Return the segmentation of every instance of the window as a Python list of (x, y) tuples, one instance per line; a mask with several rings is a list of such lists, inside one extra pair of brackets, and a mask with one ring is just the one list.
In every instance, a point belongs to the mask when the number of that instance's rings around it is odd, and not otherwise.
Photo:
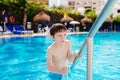
[(95, 5), (97, 3), (94, 2), (93, 4)]
[(69, 2), (69, 5), (75, 5), (75, 2)]
[(78, 2), (77, 5), (80, 5)]
[(120, 13), (120, 9), (116, 11), (118, 12), (119, 13)]
[(84, 5), (87, 5), (87, 3), (84, 3)]

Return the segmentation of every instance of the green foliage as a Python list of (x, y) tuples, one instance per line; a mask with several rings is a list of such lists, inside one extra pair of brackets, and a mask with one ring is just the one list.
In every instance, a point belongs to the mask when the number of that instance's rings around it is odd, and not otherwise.
[(114, 16), (113, 18), (113, 12), (112, 15), (111, 13), (109, 17), (113, 20)]
[(94, 21), (96, 19), (97, 15), (94, 9), (88, 8), (87, 8), (84, 13), (84, 15), (93, 20)]
[(58, 12), (60, 14), (64, 15), (64, 13), (70, 14), (72, 11), (70, 8), (68, 8), (61, 6), (57, 7), (55, 6), (51, 8), (50, 7), (50, 11), (53, 13)]
[(11, 3), (11, 0), (1, 0), (0, 3), (9, 7), (10, 7)]
[[(55, 6), (51, 8), (50, 11), (51, 14), (50, 15), (52, 20), (50, 21), (56, 22), (60, 22), (61, 18), (64, 16), (64, 12), (65, 13), (69, 16), (73, 18), (75, 20), (80, 21), (80, 19), (81, 19), (85, 16), (79, 15), (81, 14), (77, 11), (72, 12), (72, 9), (63, 7), (64, 6), (56, 7)], [(54, 20), (53, 21), (53, 19), (54, 19)]]
[(27, 0), (1, 0), (1, 4), (2, 3), (5, 5), (9, 6), (9, 8), (19, 8), (17, 7), (21, 8), (19, 7), (24, 7), (27, 2)]
[(28, 19), (30, 21), (32, 21), (34, 16), (41, 10), (45, 9), (46, 11), (48, 9), (47, 5), (41, 2), (37, 3), (35, 2), (31, 2), (33, 3), (28, 3), (27, 6), (27, 15), (29, 16)]
[(12, 3), (22, 7), (26, 5), (27, 1), (28, 0), (11, 0)]
[(50, 10), (49, 15), (51, 18), (50, 24), (56, 23), (60, 22), (60, 21), (63, 16), (63, 15), (56, 11), (52, 12)]
[(116, 16), (114, 20), (118, 23), (116, 24), (120, 24), (120, 16)]
[(84, 16), (79, 14), (71, 13), (68, 15), (74, 19), (74, 20), (79, 21), (83, 18), (84, 18)]
[[(23, 17), (23, 14), (22, 16), (20, 15), (25, 13), (24, 12), (25, 8), (27, 8), (27, 19), (28, 21), (32, 21), (34, 16), (40, 12), (42, 10), (47, 11), (51, 18), (51, 21), (53, 21), (53, 23), (56, 22), (60, 22), (61, 18), (64, 16), (64, 12), (65, 13), (69, 16), (73, 18), (75, 20), (80, 21), (80, 18), (81, 20), (84, 16), (80, 15), (81, 14), (77, 11), (74, 11), (73, 13), (72, 9), (68, 8), (62, 6), (56, 7), (55, 6), (49, 9), (48, 10), (48, 5), (44, 3), (40, 2), (29, 2), (29, 0), (0, 0), (0, 4), (1, 3), (8, 6), (9, 10), (8, 8), (8, 12), (10, 11), (14, 11), (16, 17), (17, 16)], [(94, 10), (92, 9), (86, 9), (85, 14), (85, 16), (86, 16), (92, 19), (93, 21), (97, 16)]]
[(81, 14), (77, 11), (73, 11), (75, 12), (73, 14), (77, 15)]

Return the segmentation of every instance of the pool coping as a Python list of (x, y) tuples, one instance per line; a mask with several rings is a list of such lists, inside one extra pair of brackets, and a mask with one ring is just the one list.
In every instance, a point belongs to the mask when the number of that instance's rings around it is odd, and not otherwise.
[[(50, 36), (50, 34), (48, 33), (34, 33), (32, 34), (22, 34), (18, 35), (12, 34), (0, 34), (0, 38), (4, 38), (17, 37), (26, 37), (39, 36)], [(68, 32), (67, 34), (69, 35), (70, 34), (88, 34), (90, 32)], [(99, 33), (120, 33), (118, 32), (96, 32)]]
[[(1, 33), (0, 38), (4, 38), (15, 37), (24, 37), (29, 36), (27, 37), (38, 36), (51, 36), (47, 33), (34, 33), (32, 34), (22, 34), (18, 35), (12, 34), (2, 34)], [(70, 34), (87, 34), (89, 32), (72, 32), (68, 33), (70, 32), (66, 33), (69, 35)]]

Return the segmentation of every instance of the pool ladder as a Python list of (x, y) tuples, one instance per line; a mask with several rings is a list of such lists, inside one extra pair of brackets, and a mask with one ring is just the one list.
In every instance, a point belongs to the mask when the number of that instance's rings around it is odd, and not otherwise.
[[(93, 47), (93, 38), (94, 36), (97, 32), (105, 20), (111, 12), (114, 6), (118, 1), (119, 0), (108, 0), (106, 4), (98, 17), (90, 30), (81, 48), (80, 49), (78, 55), (79, 53), (79, 56), (83, 54), (84, 53), (82, 53), (86, 45), (87, 45), (87, 80), (92, 80), (92, 61)], [(73, 65), (72, 63), (71, 69), (73, 69), (76, 65), (78, 63), (78, 59), (80, 58), (76, 57), (74, 60)]]

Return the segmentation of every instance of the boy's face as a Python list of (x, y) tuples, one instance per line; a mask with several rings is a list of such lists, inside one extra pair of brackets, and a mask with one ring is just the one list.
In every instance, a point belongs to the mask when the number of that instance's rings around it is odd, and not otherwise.
[(61, 31), (63, 32), (58, 32), (53, 36), (53, 40), (57, 43), (64, 43), (66, 39), (67, 33), (66, 31)]

